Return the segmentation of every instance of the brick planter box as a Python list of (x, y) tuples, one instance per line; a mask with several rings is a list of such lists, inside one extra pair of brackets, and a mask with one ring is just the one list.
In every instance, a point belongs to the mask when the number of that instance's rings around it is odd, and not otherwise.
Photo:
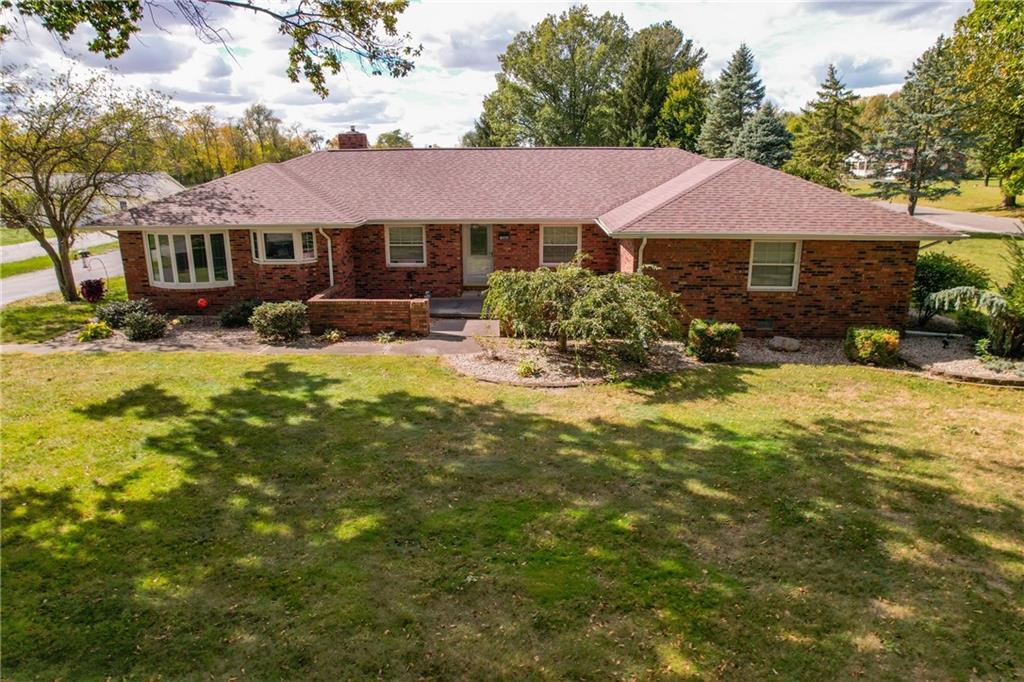
[(381, 299), (339, 298), (337, 287), (320, 293), (307, 300), (310, 329), (313, 334), (320, 334), (329, 329), (337, 329), (349, 334), (374, 334), (384, 331), (391, 331), (405, 335), (428, 335), (430, 326), (429, 300), (424, 298), (412, 299)]

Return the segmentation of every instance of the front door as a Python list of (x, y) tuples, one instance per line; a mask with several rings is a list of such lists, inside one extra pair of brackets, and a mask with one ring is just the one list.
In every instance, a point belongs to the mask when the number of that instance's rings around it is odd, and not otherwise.
[(470, 285), (481, 285), (486, 283), (487, 277), (493, 270), (492, 237), (492, 225), (463, 225), (463, 257), (464, 283)]

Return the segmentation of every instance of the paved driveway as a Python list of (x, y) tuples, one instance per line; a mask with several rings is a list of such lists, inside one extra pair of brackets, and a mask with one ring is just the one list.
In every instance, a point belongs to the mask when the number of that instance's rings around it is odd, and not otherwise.
[[(918, 206), (915, 213), (915, 217), (937, 225), (972, 233), (1018, 234), (1017, 225), (1024, 226), (1024, 221), (1011, 218), (1000, 217), (977, 213), (960, 212), (924, 206)], [(906, 205), (902, 203), (880, 201), (875, 203), (882, 207), (895, 212), (906, 212)]]
[[(0, 279), (0, 306), (22, 299), (59, 290), (56, 277), (52, 268), (45, 269), (6, 278)], [(123, 274), (123, 265), (119, 251), (115, 250), (96, 256), (92, 256), (85, 261), (77, 260), (71, 264), (76, 283), (87, 279), (102, 278), (107, 279)]]

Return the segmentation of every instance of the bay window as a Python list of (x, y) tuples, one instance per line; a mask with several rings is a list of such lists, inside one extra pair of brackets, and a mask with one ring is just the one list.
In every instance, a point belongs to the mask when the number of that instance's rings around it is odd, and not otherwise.
[(753, 290), (778, 291), (796, 291), (798, 282), (801, 245), (800, 241), (752, 241), (748, 282), (748, 289)]
[(145, 233), (144, 237), (148, 254), (149, 278), (152, 286), (164, 288), (193, 288), (197, 289), (230, 286), (232, 282), (227, 234), (223, 232), (189, 232), (185, 233)]
[(311, 262), (316, 260), (316, 239), (312, 230), (302, 231), (268, 231), (251, 231), (251, 244), (253, 260), (260, 263), (290, 263)]

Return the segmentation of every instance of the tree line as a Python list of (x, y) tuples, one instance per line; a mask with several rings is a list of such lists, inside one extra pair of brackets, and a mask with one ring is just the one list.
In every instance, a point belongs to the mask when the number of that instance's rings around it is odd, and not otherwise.
[(815, 97), (798, 113), (782, 112), (767, 100), (751, 49), (741, 43), (718, 78), (711, 83), (702, 72), (706, 52), (669, 21), (633, 32), (622, 17), (608, 12), (595, 16), (583, 5), (552, 16), (515, 36), (500, 58), (495, 90), (484, 98), (480, 115), (462, 139), (464, 146), (673, 146), (715, 157), (741, 157), (840, 190), (849, 176), (848, 157), (858, 150), (870, 159), (878, 179), (873, 184), (881, 197), (905, 196), (912, 215), (920, 198), (935, 198), (958, 191), (957, 184), (967, 171), (999, 179), (1006, 207), (1016, 205), (1016, 195), (1024, 192), (1024, 4), (977, 0), (975, 8), (957, 22), (953, 36), (941, 37), (912, 66), (899, 93), (859, 98), (845, 85), (835, 65), (829, 65)]

